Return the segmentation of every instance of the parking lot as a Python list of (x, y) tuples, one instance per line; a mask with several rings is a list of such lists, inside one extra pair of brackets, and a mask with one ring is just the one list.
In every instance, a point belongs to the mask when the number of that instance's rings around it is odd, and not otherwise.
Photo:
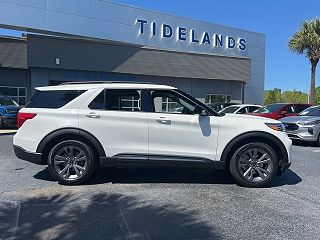
[(319, 239), (320, 231), (320, 148), (306, 145), (293, 146), (293, 164), (290, 170), (275, 180), (270, 188), (250, 189), (237, 186), (230, 177), (222, 171), (164, 169), (111, 169), (101, 170), (98, 175), (86, 185), (71, 187), (60, 185), (51, 179), (45, 166), (38, 166), (16, 159), (12, 149), (12, 135), (0, 135), (0, 239), (255, 239)]

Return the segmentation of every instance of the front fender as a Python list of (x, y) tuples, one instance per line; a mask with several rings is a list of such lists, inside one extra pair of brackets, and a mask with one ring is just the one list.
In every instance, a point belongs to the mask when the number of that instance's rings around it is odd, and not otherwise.
[(264, 142), (268, 144), (272, 147), (273, 147), (277, 154), (281, 159), (278, 160), (280, 160), (280, 164), (285, 163), (289, 163), (289, 156), (287, 150), (285, 146), (280, 139), (273, 135), (269, 133), (260, 131), (251, 131), (253, 132), (249, 132), (241, 134), (232, 139), (227, 145), (223, 151), (223, 152), (221, 156), (220, 161), (228, 162), (230, 159), (234, 151), (237, 146), (242, 145), (251, 141), (259, 141)]

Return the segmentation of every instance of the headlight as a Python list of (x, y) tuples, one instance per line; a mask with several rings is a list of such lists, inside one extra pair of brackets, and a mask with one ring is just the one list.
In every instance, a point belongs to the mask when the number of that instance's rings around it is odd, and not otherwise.
[(313, 125), (320, 124), (320, 120), (313, 120), (315, 121), (303, 122), (298, 123), (303, 126), (309, 126)]
[(285, 128), (284, 124), (280, 123), (265, 123), (268, 127), (276, 131), (278, 131), (285, 132)]

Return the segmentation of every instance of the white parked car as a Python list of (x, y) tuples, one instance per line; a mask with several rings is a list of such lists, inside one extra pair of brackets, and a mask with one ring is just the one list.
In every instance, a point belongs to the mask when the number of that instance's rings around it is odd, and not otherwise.
[(43, 87), (38, 88), (31, 100), (18, 114), (18, 121), (19, 129), (13, 140), (15, 154), (20, 158), (39, 164), (47, 164), (51, 175), (60, 182), (64, 184), (79, 184), (89, 179), (94, 173), (97, 167), (153, 166), (165, 166), (203, 168), (213, 168), (218, 167), (228, 169), (238, 184), (250, 187), (259, 187), (267, 185), (276, 175), (290, 166), (290, 157), (291, 141), (286, 134), (282, 123), (275, 120), (251, 116), (220, 115), (189, 95), (173, 87), (161, 85), (137, 83), (113, 83), (71, 83), (57, 86)]
[(232, 105), (225, 108), (219, 111), (220, 114), (244, 114), (251, 113), (261, 108), (263, 106), (258, 105), (242, 104), (240, 105)]

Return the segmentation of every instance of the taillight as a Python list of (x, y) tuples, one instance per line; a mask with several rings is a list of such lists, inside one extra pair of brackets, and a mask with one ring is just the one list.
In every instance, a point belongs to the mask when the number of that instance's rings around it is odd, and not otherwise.
[(34, 113), (27, 113), (19, 112), (17, 118), (17, 124), (19, 129), (23, 124), (26, 121), (30, 119), (32, 119), (38, 114)]

